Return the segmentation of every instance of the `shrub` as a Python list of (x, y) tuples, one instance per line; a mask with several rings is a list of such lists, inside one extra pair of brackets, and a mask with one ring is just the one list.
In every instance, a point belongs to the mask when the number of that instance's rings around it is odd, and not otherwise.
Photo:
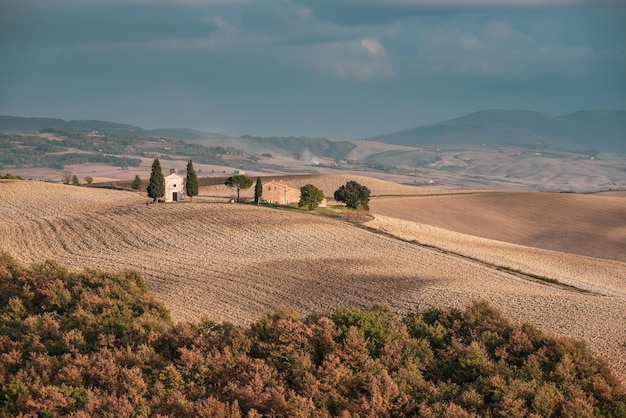
[(0, 173), (0, 179), (20, 180), (24, 180), (23, 179), (22, 177), (17, 175), (13, 175), (9, 173), (6, 173), (3, 177)]

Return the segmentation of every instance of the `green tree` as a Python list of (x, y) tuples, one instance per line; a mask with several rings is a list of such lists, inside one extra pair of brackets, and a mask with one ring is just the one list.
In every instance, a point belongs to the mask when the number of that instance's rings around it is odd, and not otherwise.
[(235, 175), (230, 177), (226, 180), (224, 184), (228, 187), (237, 189), (237, 202), (241, 201), (240, 200), (240, 189), (247, 189), (251, 187), (253, 182), (248, 176), (244, 175)]
[(159, 160), (156, 157), (152, 165), (152, 169), (150, 178), (147, 190), (148, 197), (151, 197), (155, 203), (157, 199), (164, 196), (165, 192), (165, 184), (164, 178)]
[(360, 207), (366, 210), (370, 210), (368, 205), (371, 191), (365, 186), (361, 185), (355, 181), (350, 181), (339, 187), (334, 193), (334, 197), (336, 201), (345, 203), (347, 207), (355, 209)]
[(84, 179), (85, 182), (90, 185), (91, 184), (92, 184), (94, 179), (93, 178), (92, 176), (86, 176)]
[(187, 196), (189, 196), (191, 201), (193, 197), (198, 195), (198, 180), (191, 160), (189, 160), (186, 171), (187, 171), (186, 181), (185, 185), (185, 189)]
[(261, 201), (263, 188), (262, 181), (260, 177), (259, 176), (256, 180), (255, 189), (255, 195), (254, 200), (257, 205), (260, 201)]
[(72, 184), (75, 185), (79, 185), (79, 180), (76, 174), (73, 174), (72, 179)]
[(324, 198), (323, 192), (315, 186), (311, 184), (308, 184), (300, 188), (301, 195), (300, 200), (298, 204), (299, 207), (306, 206), (310, 210), (314, 209), (321, 203)]
[(143, 183), (143, 182), (139, 175), (137, 174), (134, 179), (132, 183), (131, 182), (131, 187), (136, 190), (139, 190)]

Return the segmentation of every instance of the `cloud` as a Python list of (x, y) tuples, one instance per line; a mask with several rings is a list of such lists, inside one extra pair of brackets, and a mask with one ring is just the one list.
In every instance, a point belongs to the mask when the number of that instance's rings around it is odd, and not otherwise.
[(299, 8), (296, 13), (297, 13), (297, 15), (304, 19), (309, 19), (312, 15), (313, 13), (311, 9), (309, 8)]
[(622, 0), (307, 0), (308, 3), (314, 5), (325, 5), (333, 3), (337, 6), (345, 5), (354, 6), (380, 6), (413, 9), (433, 8), (460, 7), (464, 8), (471, 7), (540, 7), (587, 5), (593, 6), (602, 5), (620, 4)]
[(384, 48), (380, 42), (376, 39), (363, 39), (360, 44), (372, 54), (376, 56), (386, 55), (386, 52)]
[(593, 48), (583, 45), (566, 45), (547, 42), (515, 28), (509, 21), (491, 21), (477, 26), (461, 27), (457, 25), (439, 25), (433, 28), (421, 28), (417, 32), (415, 44), (418, 60), (414, 67), (423, 75), (496, 76), (525, 77), (555, 74), (570, 77), (578, 77), (590, 75), (592, 71), (592, 63), (598, 58)]
[(313, 67), (319, 75), (341, 80), (365, 81), (389, 79), (394, 78), (394, 71), (389, 60), (385, 49), (378, 39), (372, 38), (332, 42), (309, 45), (301, 48), (295, 55), (302, 64)]
[[(515, 104), (524, 95), (545, 104), (567, 90), (574, 98), (590, 92), (598, 97), (615, 97), (624, 91), (626, 72), (624, 10), (625, 1), (531, 0), (181, 0), (4, 0), (0, 15), (0, 55), (6, 58), (0, 68), (0, 87), (7, 91), (6, 110), (15, 98), (22, 98), (24, 111), (58, 97), (73, 97), (65, 93), (93, 88), (83, 101), (66, 99), (67, 106), (90, 107), (90, 97), (111, 96), (107, 104), (131, 100), (161, 86), (169, 86), (180, 95), (163, 94), (185, 103), (188, 93), (198, 104), (210, 100), (224, 104), (211, 109), (231, 115), (228, 124), (264, 123), (272, 129), (285, 123), (310, 123), (312, 132), (320, 125), (311, 114), (332, 115), (354, 109), (350, 125), (372, 123), (379, 113), (386, 123), (402, 123), (399, 115), (413, 117), (421, 111), (434, 112), (434, 101), (444, 113), (463, 102), (473, 110), (480, 101), (496, 107), (502, 98)], [(306, 96), (306, 106), (292, 105)], [(173, 110), (185, 111), (184, 106), (171, 105)], [(369, 105), (371, 118), (363, 117)], [(150, 106), (166, 106), (155, 101)], [(485, 102), (487, 96), (498, 98)]]
[(585, 7), (591, 9), (597, 9), (607, 7), (624, 7), (626, 3), (622, 0), (291, 0), (296, 3), (305, 5), (313, 10), (317, 16), (326, 20), (351, 25), (360, 25), (376, 23), (388, 23), (409, 18), (415, 16), (438, 15), (445, 15), (470, 12), (523, 10), (542, 9), (557, 9)]

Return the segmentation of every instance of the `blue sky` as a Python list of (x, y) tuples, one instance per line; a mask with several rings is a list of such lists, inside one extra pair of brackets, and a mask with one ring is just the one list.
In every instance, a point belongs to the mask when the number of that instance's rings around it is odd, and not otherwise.
[(81, 119), (97, 119), (134, 124), (145, 128), (188, 127), (235, 135), (299, 135), (339, 138), (367, 137), (452, 118), (483, 109), (528, 109), (559, 115), (582, 109), (626, 109), (626, 0), (130, 0), (3, 0), (0, 9), (0, 114)]

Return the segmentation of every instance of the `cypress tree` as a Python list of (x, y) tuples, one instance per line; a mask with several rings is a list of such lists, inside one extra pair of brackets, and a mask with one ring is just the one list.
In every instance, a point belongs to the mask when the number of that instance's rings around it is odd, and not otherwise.
[(254, 200), (256, 204), (259, 204), (261, 200), (262, 196), (263, 186), (260, 178), (259, 176), (256, 180), (255, 191), (255, 195)]
[(132, 188), (136, 190), (137, 190), (142, 186), (143, 182), (139, 175), (137, 174), (134, 179), (131, 185)]
[(156, 202), (157, 199), (164, 196), (165, 192), (165, 183), (164, 178), (159, 160), (156, 158), (153, 163), (152, 168), (151, 174), (147, 190), (148, 197), (155, 199), (152, 201)]
[(190, 200), (192, 200), (194, 196), (198, 196), (198, 180), (191, 160), (188, 161), (187, 168), (187, 173), (185, 187), (186, 194), (190, 197)]

